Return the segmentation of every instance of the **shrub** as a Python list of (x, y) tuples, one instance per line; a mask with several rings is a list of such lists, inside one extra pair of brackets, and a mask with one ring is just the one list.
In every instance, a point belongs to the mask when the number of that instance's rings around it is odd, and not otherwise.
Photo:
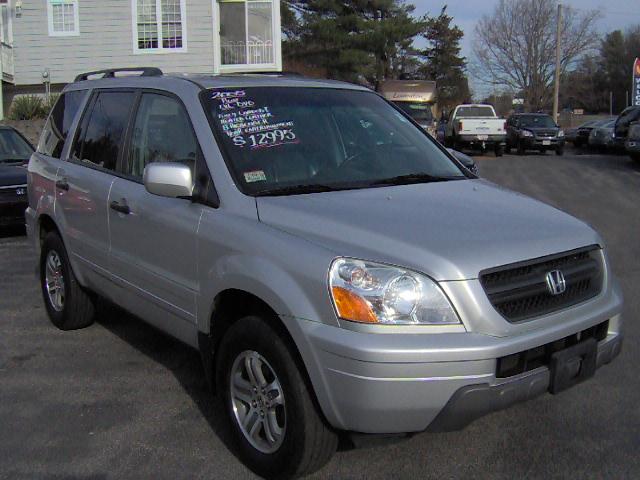
[(46, 101), (46, 100), (42, 102), (43, 115), (41, 115), (45, 118), (47, 117), (55, 105), (55, 104), (60, 96), (60, 94), (56, 93), (51, 93), (50, 95), (49, 102)]
[(36, 95), (23, 95), (18, 97), (14, 98), (10, 111), (9, 118), (13, 120), (30, 120), (44, 117), (49, 112), (45, 110), (43, 99)]

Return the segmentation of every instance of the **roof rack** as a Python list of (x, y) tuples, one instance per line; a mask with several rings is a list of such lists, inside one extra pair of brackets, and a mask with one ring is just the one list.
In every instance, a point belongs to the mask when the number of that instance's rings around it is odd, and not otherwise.
[(97, 75), (103, 75), (99, 78), (115, 78), (115, 74), (121, 72), (141, 72), (139, 76), (162, 76), (163, 72), (159, 68), (153, 67), (129, 67), (127, 68), (117, 68), (100, 70), (88, 72), (80, 74), (75, 77), (75, 82), (87, 80), (91, 77)]
[(292, 76), (303, 77), (304, 75), (297, 72), (289, 71), (248, 71), (246, 72), (227, 72), (219, 74), (222, 76), (240, 76), (263, 75), (267, 75), (288, 76)]

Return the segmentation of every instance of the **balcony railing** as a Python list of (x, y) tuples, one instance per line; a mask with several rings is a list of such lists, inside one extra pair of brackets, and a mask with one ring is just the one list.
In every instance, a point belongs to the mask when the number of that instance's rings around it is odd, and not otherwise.
[(14, 58), (12, 48), (12, 46), (4, 42), (0, 42), (0, 59), (2, 63), (2, 72), (3, 80), (13, 82), (14, 76)]
[(222, 65), (265, 64), (270, 64), (274, 63), (274, 50), (272, 41), (250, 41), (246, 42), (242, 41), (231, 41), (223, 42), (221, 46), (222, 58)]

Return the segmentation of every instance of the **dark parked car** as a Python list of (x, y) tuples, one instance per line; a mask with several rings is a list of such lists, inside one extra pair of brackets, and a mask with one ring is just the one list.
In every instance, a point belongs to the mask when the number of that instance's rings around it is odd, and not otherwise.
[(626, 108), (617, 118), (614, 129), (614, 144), (617, 149), (621, 150), (625, 150), (625, 141), (626, 141), (631, 123), (640, 120), (640, 106), (632, 106)]
[(634, 122), (630, 126), (625, 144), (625, 150), (634, 161), (640, 162), (640, 122)]
[(517, 149), (518, 154), (524, 154), (526, 150), (537, 150), (544, 153), (548, 150), (554, 150), (558, 156), (564, 153), (565, 140), (563, 131), (548, 114), (539, 114), (527, 113), (525, 114), (515, 114), (509, 117), (507, 124), (507, 133), (506, 150), (508, 154), (512, 148)]
[(0, 226), (17, 225), (24, 225), (25, 220), (24, 213), (28, 205), (27, 198), (27, 172), (26, 165), (35, 148), (16, 130), (7, 126), (0, 126)]
[(576, 134), (576, 138), (574, 142), (575, 147), (579, 147), (589, 145), (589, 138), (593, 130), (601, 126), (611, 120), (616, 120), (614, 119), (601, 119), (588, 122), (578, 127)]

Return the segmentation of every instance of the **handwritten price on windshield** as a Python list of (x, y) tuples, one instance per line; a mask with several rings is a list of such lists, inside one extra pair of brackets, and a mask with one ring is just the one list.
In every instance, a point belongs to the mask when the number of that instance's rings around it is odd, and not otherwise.
[(250, 135), (246, 139), (240, 135), (233, 138), (234, 145), (242, 147), (248, 144), (252, 148), (273, 146), (293, 141), (297, 138), (294, 132), (290, 129), (279, 129)]

